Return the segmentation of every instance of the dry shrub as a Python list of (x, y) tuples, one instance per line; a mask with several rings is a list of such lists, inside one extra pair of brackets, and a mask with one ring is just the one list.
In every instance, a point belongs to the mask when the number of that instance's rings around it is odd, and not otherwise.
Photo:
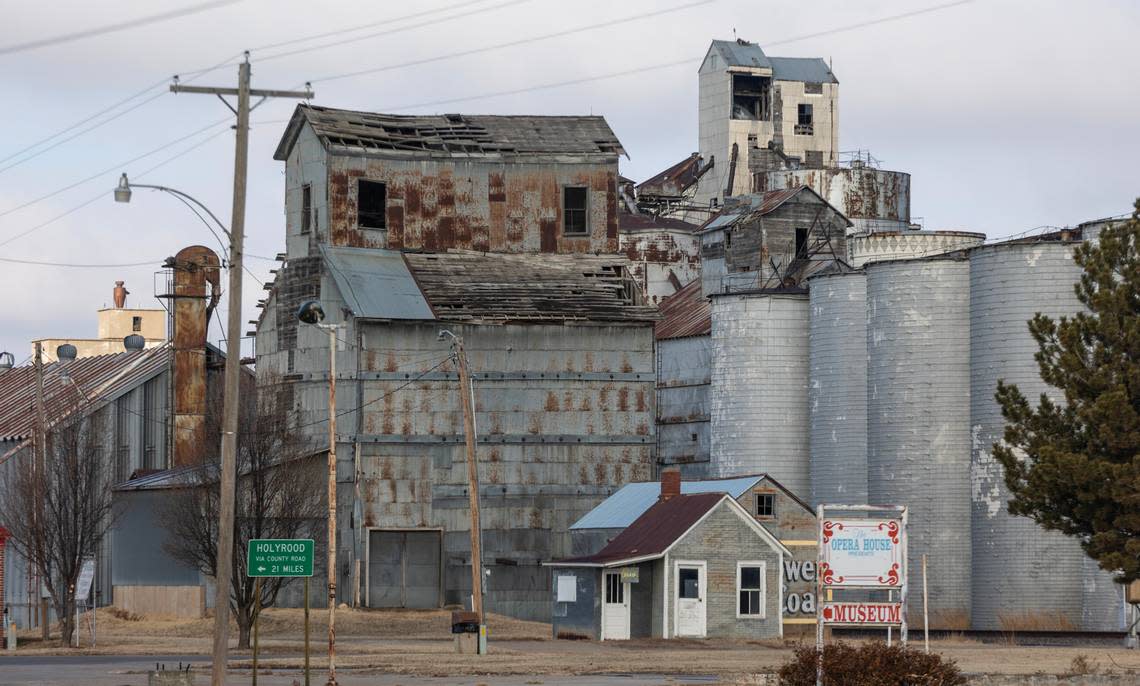
[[(905, 648), (897, 644), (889, 646), (881, 642), (872, 642), (857, 646), (840, 642), (825, 646), (823, 661), (823, 685), (828, 686), (957, 686), (967, 684), (966, 679), (953, 661), (945, 660), (938, 654), (927, 654), (919, 650)], [(817, 656), (814, 646), (804, 646), (796, 649), (794, 658), (779, 669), (780, 683), (784, 686), (813, 686), (816, 682)]]
[(999, 625), (1002, 631), (1010, 632), (1019, 631), (1077, 631), (1079, 627), (1075, 625), (1069, 617), (1060, 613), (1054, 613), (1026, 611), (1024, 612), (1003, 612), (998, 615)]
[(111, 615), (117, 619), (124, 621), (134, 622), (141, 621), (142, 617), (137, 614), (121, 608), (113, 606), (107, 609)]
[(1096, 674), (1099, 670), (1099, 664), (1094, 660), (1090, 660), (1086, 654), (1078, 654), (1072, 661), (1069, 670), (1062, 674), (1062, 677), (1083, 676)]

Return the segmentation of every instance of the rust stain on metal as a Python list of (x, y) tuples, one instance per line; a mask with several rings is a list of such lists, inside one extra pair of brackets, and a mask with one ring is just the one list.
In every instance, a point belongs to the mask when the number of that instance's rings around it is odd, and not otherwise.
[(488, 177), (488, 201), (492, 203), (502, 203), (506, 201), (506, 190), (502, 173), (491, 172)]
[(629, 409), (629, 391), (627, 387), (623, 387), (618, 390), (618, 410), (622, 412), (627, 412)]
[(546, 253), (552, 253), (557, 251), (558, 244), (557, 235), (557, 225), (554, 219), (544, 219), (540, 221), (540, 235), (541, 237), (540, 250)]
[(547, 394), (544, 409), (549, 412), (557, 412), (559, 409), (559, 404), (557, 396), (554, 392), (548, 391)]
[(646, 393), (643, 389), (639, 389), (636, 394), (636, 408), (638, 412), (643, 412), (647, 411)]

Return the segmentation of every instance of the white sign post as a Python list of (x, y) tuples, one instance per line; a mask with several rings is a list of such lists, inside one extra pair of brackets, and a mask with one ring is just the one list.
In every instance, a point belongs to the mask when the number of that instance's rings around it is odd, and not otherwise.
[(91, 589), (95, 574), (95, 561), (94, 557), (86, 557), (83, 562), (76, 584), (74, 593), (75, 613), (75, 622), (73, 631), (75, 636), (75, 647), (79, 647), (80, 621), (80, 602), (86, 604), (90, 596)]
[[(817, 614), (817, 686), (822, 686), (824, 626), (887, 627), (889, 643), (891, 627), (899, 626), (900, 641), (905, 645), (907, 640), (906, 603), (907, 599), (906, 506), (821, 505), (817, 506), (819, 557), (817, 576), (817, 596), (820, 610)], [(841, 597), (844, 590), (887, 590), (887, 601), (848, 600)], [(832, 590), (840, 592), (838, 598), (832, 598)], [(896, 590), (898, 601), (893, 600)]]

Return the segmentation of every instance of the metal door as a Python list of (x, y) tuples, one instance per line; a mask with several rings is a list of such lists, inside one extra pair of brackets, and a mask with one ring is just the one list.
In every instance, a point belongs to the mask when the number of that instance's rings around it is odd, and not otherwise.
[(675, 572), (675, 636), (704, 637), (706, 632), (706, 566), (704, 562), (677, 562)]
[(603, 574), (603, 588), (604, 594), (602, 610), (602, 640), (628, 640), (630, 636), (630, 593), (629, 584), (621, 580), (620, 572), (607, 572)]
[(437, 531), (396, 531), (374, 530), (369, 533), (368, 588), (368, 607), (439, 608), (441, 532)]

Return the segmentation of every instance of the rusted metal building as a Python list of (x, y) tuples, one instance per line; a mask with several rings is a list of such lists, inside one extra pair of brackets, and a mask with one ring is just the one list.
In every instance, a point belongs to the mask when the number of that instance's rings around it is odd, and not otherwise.
[(466, 602), (470, 589), (469, 519), (459, 384), (441, 328), (464, 337), (473, 376), (480, 465), (484, 559), (489, 571), (487, 609), (520, 617), (549, 618), (549, 578), (538, 562), (570, 554), (569, 525), (623, 483), (653, 477), (655, 434), (653, 307), (646, 303), (626, 257), (618, 253), (617, 161), (621, 146), (601, 117), (405, 117), (299, 107), (276, 154), (286, 162), (287, 257), (264, 304), (256, 335), (259, 374), (279, 375), (292, 390), (300, 428), (318, 445), (326, 441), (328, 354), (326, 333), (296, 322), (298, 304), (319, 298), (331, 323), (343, 325), (338, 334), (339, 559), (337, 600), (373, 607), (433, 607)]
[(700, 271), (699, 241), (697, 235), (699, 226), (681, 220), (640, 213), (622, 212), (619, 216), (619, 237), (621, 250), (631, 262), (634, 275), (651, 304), (657, 304), (699, 277)]

